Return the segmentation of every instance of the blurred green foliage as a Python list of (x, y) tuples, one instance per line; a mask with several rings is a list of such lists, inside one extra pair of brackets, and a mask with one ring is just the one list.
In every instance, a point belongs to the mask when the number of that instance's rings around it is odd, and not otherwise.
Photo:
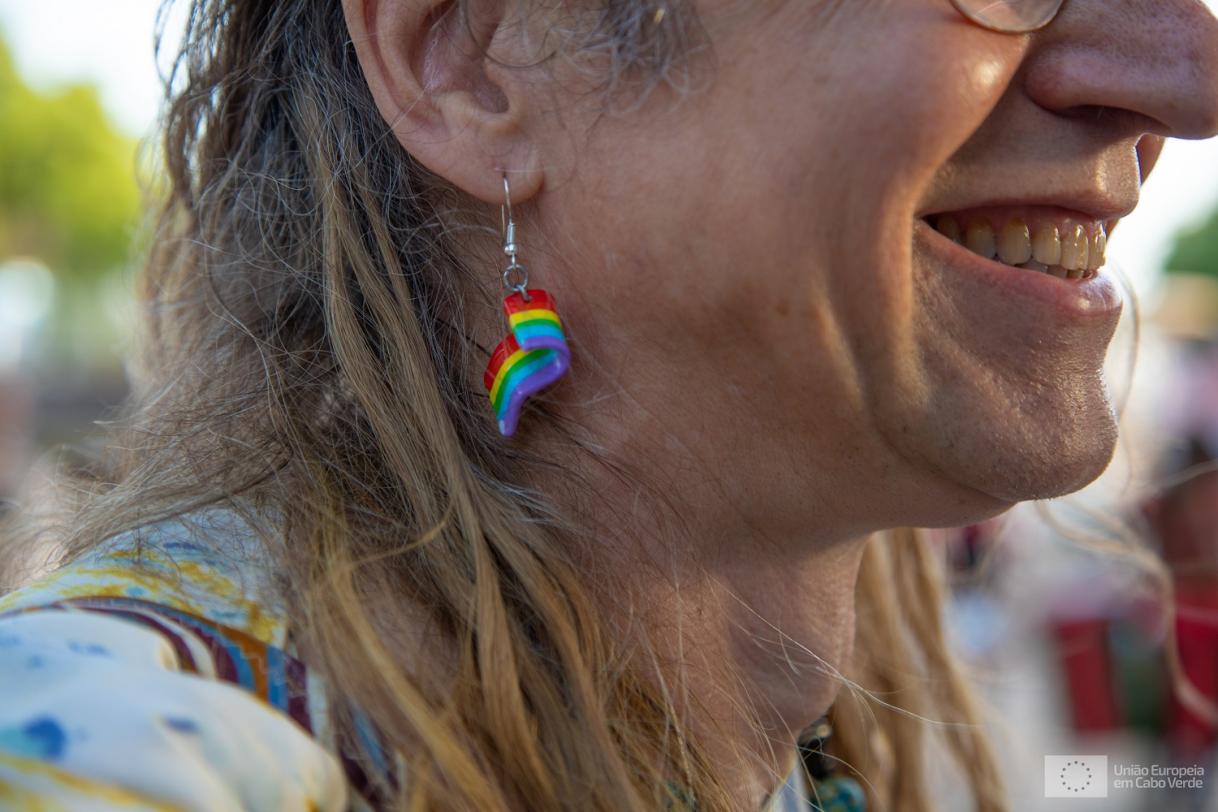
[(120, 133), (108, 119), (94, 86), (75, 84), (43, 94), (28, 86), (16, 70), (9, 48), (0, 38), (0, 258), (23, 255), (40, 258), (69, 286), (86, 278), (104, 275), (125, 265), (132, 252), (132, 238), (140, 219), (141, 201), (136, 175), (136, 141)]
[(1216, 209), (1207, 220), (1194, 227), (1182, 230), (1177, 236), (1166, 264), (1166, 272), (1197, 274), (1218, 278), (1218, 209)]

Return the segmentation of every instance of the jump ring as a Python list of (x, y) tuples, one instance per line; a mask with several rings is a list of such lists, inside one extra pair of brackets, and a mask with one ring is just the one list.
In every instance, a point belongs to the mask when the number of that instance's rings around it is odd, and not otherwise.
[[(528, 282), (528, 273), (526, 268), (522, 265), (514, 261), (505, 268), (502, 274), (502, 278), (504, 287), (509, 290), (513, 290), (525, 294)], [(515, 272), (516, 281), (513, 281), (513, 272)]]

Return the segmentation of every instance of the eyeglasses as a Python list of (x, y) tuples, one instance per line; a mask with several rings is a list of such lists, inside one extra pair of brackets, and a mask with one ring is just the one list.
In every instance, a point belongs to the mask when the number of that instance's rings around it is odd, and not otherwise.
[(1058, 15), (1066, 0), (951, 0), (954, 6), (968, 19), (986, 28), (1003, 33), (1025, 33), (1035, 31), (1048, 25)]

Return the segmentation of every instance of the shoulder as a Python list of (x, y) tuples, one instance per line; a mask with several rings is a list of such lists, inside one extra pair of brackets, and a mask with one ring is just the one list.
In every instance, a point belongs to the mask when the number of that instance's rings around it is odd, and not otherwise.
[(343, 769), (332, 749), (322, 688), (304, 666), (283, 650), (287, 623), (255, 535), (233, 512), (214, 510), (147, 525), (114, 538), (84, 556), (0, 598), (0, 680), (6, 699), (0, 706), (0, 796), (21, 800), (20, 806), (44, 805), (96, 809), (345, 809), (349, 800)]
[(167, 640), (149, 629), (110, 614), (45, 610), (15, 613), (0, 619), (0, 684), (4, 684), (5, 699), (0, 708), (0, 795), (24, 800), (19, 806), (88, 809), (302, 809), (343, 810), (347, 799), (344, 779), (338, 762), (278, 709), (229, 683), (181, 670), (177, 655)]
[[(298, 659), (272, 563), (255, 531), (234, 512), (217, 508), (147, 525), (114, 538), (83, 556), (0, 599), (0, 685), (5, 685), (5, 702), (0, 704), (0, 792), (61, 771), (63, 782), (101, 780), (102, 787), (146, 790), (140, 799), (165, 797), (171, 784), (202, 792), (192, 781), (204, 781), (211, 791), (238, 794), (206, 797), (236, 799), (176, 807), (188, 809), (380, 809), (405, 781), (406, 765), (371, 718)], [(337, 730), (340, 716), (355, 726), (355, 736)], [(25, 783), (15, 783), (5, 772), (16, 769)], [(76, 760), (69, 764), (57, 759), (69, 751)]]
[(0, 598), (0, 615), (83, 598), (125, 598), (167, 606), (237, 630), (268, 645), (283, 647), (287, 641), (286, 617), (267, 556), (254, 531), (236, 512), (222, 508), (210, 508), (135, 528), (111, 538), (83, 556)]

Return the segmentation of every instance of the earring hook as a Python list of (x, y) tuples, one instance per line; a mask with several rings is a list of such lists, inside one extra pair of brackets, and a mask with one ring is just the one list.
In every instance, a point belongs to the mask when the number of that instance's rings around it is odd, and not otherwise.
[(506, 171), (503, 176), (505, 204), (501, 206), (501, 225), (504, 236), (504, 251), (512, 260), (515, 265), (518, 248), (515, 239), (515, 225), (512, 215), (510, 188)]
[[(502, 274), (503, 283), (506, 289), (519, 292), (527, 303), (531, 298), (527, 290), (528, 278), (527, 270), (517, 262), (518, 246), (516, 242), (516, 228), (512, 215), (510, 188), (507, 173), (503, 172), (503, 177), (505, 204), (501, 205), (501, 224), (504, 235), (503, 251), (510, 258), (510, 263), (504, 270)], [(513, 272), (517, 277), (513, 282)]]
[(505, 205), (501, 205), (501, 225), (506, 233), (507, 223), (512, 222), (511, 209), (511, 205), (510, 188), (507, 173), (503, 172), (503, 180), (505, 200)]

